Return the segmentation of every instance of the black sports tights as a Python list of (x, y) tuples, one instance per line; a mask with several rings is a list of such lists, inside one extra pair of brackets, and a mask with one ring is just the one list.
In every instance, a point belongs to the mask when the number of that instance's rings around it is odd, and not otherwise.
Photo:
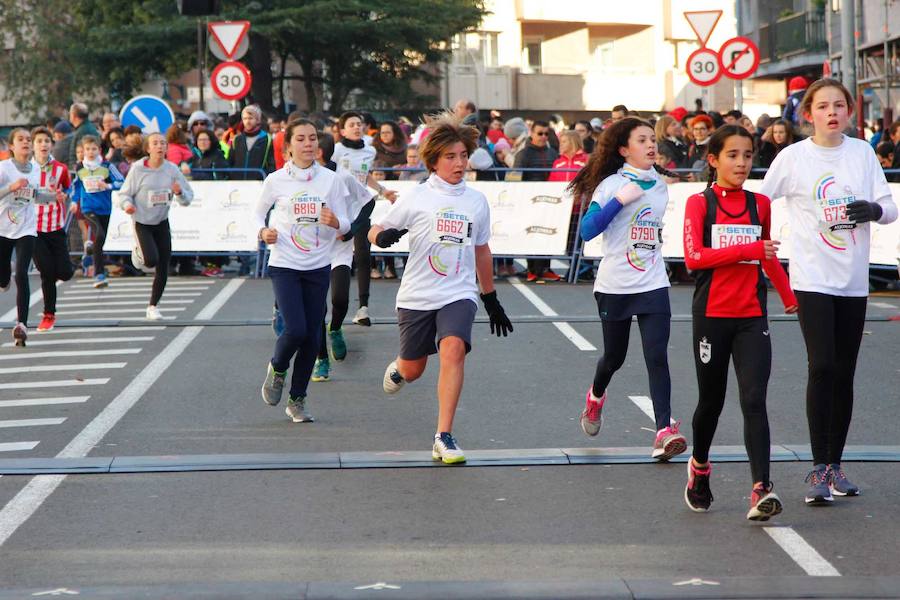
[(806, 396), (807, 416), (814, 464), (840, 463), (852, 416), (854, 375), (864, 327), (867, 301), (867, 297), (843, 297), (811, 292), (795, 291), (799, 306), (798, 317), (808, 353), (808, 380)]
[(368, 240), (367, 236), (370, 228), (370, 223), (367, 219), (365, 223), (354, 236), (354, 256), (356, 271), (360, 306), (368, 306), (369, 298), (371, 275), (371, 244)]
[[(350, 268), (344, 265), (340, 265), (331, 269), (331, 292), (332, 314), (330, 330), (335, 331), (341, 328), (348, 311), (349, 305), (350, 277)], [(318, 358), (326, 358), (328, 355), (327, 348), (325, 319), (322, 320), (322, 333)]]
[(36, 236), (24, 236), (16, 239), (0, 237), (0, 287), (6, 288), (10, 283), (12, 276), (10, 265), (13, 249), (16, 254), (15, 277), (16, 288), (17, 318), (18, 322), (27, 325), (30, 302), (30, 286), (28, 276), (28, 270), (34, 252)]
[(693, 347), (699, 390), (698, 404), (693, 416), (693, 456), (696, 462), (703, 464), (709, 460), (709, 452), (726, 396), (729, 361), (733, 357), (739, 390), (740, 404), (744, 421), (744, 439), (749, 458), (753, 482), (769, 483), (770, 436), (766, 406), (767, 387), (771, 369), (771, 345), (766, 317), (740, 318), (710, 318), (693, 315)]
[(155, 268), (155, 272), (149, 305), (157, 306), (162, 296), (167, 282), (169, 264), (171, 256), (171, 236), (168, 219), (156, 225), (147, 225), (135, 222), (135, 231), (142, 252), (144, 263), (147, 267)]
[[(671, 381), (667, 357), (667, 347), (670, 331), (670, 315), (660, 314), (638, 314), (638, 320), (644, 356), (649, 378), (650, 392), (653, 404), (657, 430), (669, 427), (671, 416)], [(618, 321), (602, 320), (604, 347), (604, 353), (597, 364), (593, 386), (593, 394), (600, 398), (605, 391), (613, 375), (624, 363), (628, 349), (631, 323), (631, 319)]]
[(38, 233), (35, 244), (34, 257), (33, 255), (35, 265), (40, 272), (45, 314), (56, 314), (57, 289), (56, 285), (57, 281), (68, 281), (74, 276), (74, 266), (69, 257), (67, 232), (63, 229), (50, 232)]

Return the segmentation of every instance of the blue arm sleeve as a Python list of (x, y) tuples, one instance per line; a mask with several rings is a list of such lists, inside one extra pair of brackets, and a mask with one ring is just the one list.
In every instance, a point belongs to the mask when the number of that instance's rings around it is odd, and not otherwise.
[(110, 173), (111, 185), (113, 190), (120, 190), (124, 182), (124, 178), (118, 170), (113, 164), (109, 164), (108, 169)]
[(591, 203), (581, 222), (580, 235), (586, 242), (603, 233), (613, 219), (624, 206), (617, 199), (613, 198), (602, 209), (597, 203)]

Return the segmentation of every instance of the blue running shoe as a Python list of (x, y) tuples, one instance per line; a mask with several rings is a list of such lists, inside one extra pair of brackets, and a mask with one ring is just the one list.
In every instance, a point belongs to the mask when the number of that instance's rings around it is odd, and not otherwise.
[(805, 499), (806, 504), (812, 506), (823, 506), (833, 504), (833, 498), (830, 487), (830, 473), (827, 465), (823, 464), (817, 464), (812, 471), (810, 471), (805, 480), (810, 486), (806, 494)]
[(346, 358), (347, 348), (345, 340), (341, 329), (334, 331), (329, 330), (329, 336), (331, 340), (331, 354), (333, 359), (338, 362), (342, 361)]
[(857, 496), (861, 493), (859, 487), (853, 483), (847, 478), (842, 469), (840, 464), (831, 464), (829, 467), (829, 472), (831, 483), (830, 489), (834, 495), (843, 496)]

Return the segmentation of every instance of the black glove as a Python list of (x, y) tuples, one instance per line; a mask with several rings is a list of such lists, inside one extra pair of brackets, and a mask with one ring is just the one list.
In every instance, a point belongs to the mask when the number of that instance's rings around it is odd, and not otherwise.
[(861, 201), (855, 201), (847, 205), (846, 212), (848, 218), (855, 223), (862, 223), (879, 220), (883, 213), (883, 209), (877, 202)]
[(383, 230), (376, 235), (375, 244), (381, 248), (387, 248), (399, 241), (403, 235), (407, 233), (407, 229), (398, 230), (394, 228)]
[(481, 294), (481, 298), (483, 302), (485, 309), (489, 316), (490, 321), (491, 333), (496, 333), (497, 337), (506, 336), (513, 331), (513, 327), (503, 308), (498, 301), (496, 291), (493, 291), (487, 294)]

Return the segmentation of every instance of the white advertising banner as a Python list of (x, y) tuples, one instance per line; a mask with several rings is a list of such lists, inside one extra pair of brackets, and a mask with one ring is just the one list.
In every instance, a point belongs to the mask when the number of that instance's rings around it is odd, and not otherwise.
[[(567, 243), (573, 200), (565, 191), (566, 182), (467, 182), (471, 186), (483, 192), (491, 207), (492, 232), (490, 244), (494, 255), (510, 255), (564, 256), (570, 253)], [(253, 252), (258, 247), (252, 211), (263, 184), (258, 181), (198, 181), (190, 183), (195, 193), (194, 201), (187, 208), (172, 202), (169, 218), (173, 237), (173, 252)], [(669, 185), (669, 201), (664, 219), (663, 253), (666, 258), (683, 259), (683, 218), (687, 197), (703, 190), (706, 184), (685, 182)], [(873, 224), (870, 263), (882, 265), (897, 265), (900, 260), (900, 219), (889, 225)], [(114, 192), (114, 206), (105, 248), (112, 252), (130, 251), (133, 245), (132, 219), (118, 208), (118, 197)], [(782, 240), (779, 257), (790, 259), (791, 236), (783, 199), (773, 201), (772, 238)], [(584, 245), (585, 258), (601, 258), (601, 235)], [(401, 194), (419, 184), (415, 182), (387, 181), (385, 185)], [(406, 237), (386, 251), (373, 246), (373, 252), (407, 252)], [(373, 214), (373, 221), (389, 209), (389, 202), (378, 201)], [(900, 184), (890, 184), (894, 200), (900, 206)], [(761, 180), (747, 180), (746, 189), (757, 192), (761, 184)]]

